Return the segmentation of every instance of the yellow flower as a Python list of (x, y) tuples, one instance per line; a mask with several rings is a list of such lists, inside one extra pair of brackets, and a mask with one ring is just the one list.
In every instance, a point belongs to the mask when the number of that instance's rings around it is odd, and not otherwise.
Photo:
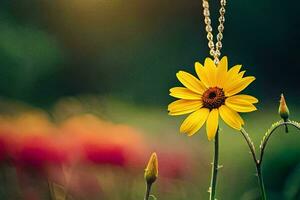
[(179, 80), (185, 87), (175, 87), (170, 89), (170, 95), (179, 99), (169, 104), (168, 109), (170, 115), (181, 115), (191, 113), (183, 122), (180, 128), (180, 132), (188, 134), (190, 136), (196, 133), (204, 124), (206, 121), (206, 130), (208, 139), (211, 140), (215, 137), (219, 122), (219, 114), (224, 122), (234, 129), (240, 130), (244, 123), (244, 122), (238, 112), (251, 112), (256, 110), (256, 108), (253, 104), (259, 101), (253, 96), (242, 94), (236, 95), (246, 88), (249, 84), (255, 80), (255, 77), (251, 76), (244, 77), (245, 70), (240, 72), (241, 65), (236, 65), (228, 70), (228, 63), (227, 58), (225, 55), (216, 66), (213, 60), (209, 58), (205, 58), (204, 66), (198, 62), (195, 63), (195, 68), (198, 78), (184, 71), (179, 71), (176, 75)]
[(152, 184), (157, 179), (158, 175), (158, 162), (157, 155), (154, 151), (151, 156), (148, 162), (147, 166), (145, 170), (144, 177), (146, 181), (148, 184)]

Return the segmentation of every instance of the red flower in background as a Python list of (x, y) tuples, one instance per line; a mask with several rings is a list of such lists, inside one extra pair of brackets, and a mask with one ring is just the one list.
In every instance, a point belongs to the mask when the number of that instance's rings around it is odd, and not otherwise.
[(14, 151), (13, 157), (16, 164), (22, 167), (26, 167), (42, 169), (54, 165), (59, 165), (63, 163), (65, 158), (64, 152), (58, 146), (55, 141), (55, 138), (49, 136), (41, 135), (36, 136), (28, 136), (20, 141), (18, 145)]
[[(100, 172), (98, 166), (117, 166), (121, 173), (125, 176), (130, 176), (138, 171), (134, 169), (143, 167), (145, 155), (147, 151), (147, 146), (142, 134), (136, 130), (126, 125), (118, 125), (103, 121), (95, 116), (89, 115), (75, 116), (64, 121), (58, 127), (49, 120), (47, 115), (39, 112), (27, 113), (14, 117), (4, 119), (0, 118), (0, 162), (9, 159), (16, 169), (21, 191), (25, 199), (38, 199), (45, 184), (48, 180), (55, 182), (68, 190), (77, 197), (90, 195), (93, 196), (102, 195), (100, 184), (97, 178)], [(111, 174), (113, 168), (109, 167), (102, 168)], [(111, 184), (102, 179), (100, 183)]]
[(56, 135), (57, 131), (56, 127), (50, 122), (47, 115), (43, 113), (39, 112), (32, 112), (30, 113), (25, 113), (19, 116), (12, 118), (3, 118), (0, 122), (0, 133), (2, 133), (0, 139), (0, 150), (1, 152), (5, 151), (7, 157), (16, 165), (20, 167), (24, 167), (41, 168), (46, 167), (50, 165), (57, 164), (62, 164), (64, 157), (64, 153), (59, 146)]
[(107, 122), (101, 120), (95, 116), (91, 115), (83, 115), (70, 118), (61, 124), (60, 130), (64, 136), (65, 143), (74, 162), (82, 161), (88, 164), (103, 165), (113, 165), (125, 167), (135, 166), (143, 164), (143, 157), (146, 151), (146, 145), (140, 133), (130, 127), (123, 125), (117, 125)]
[(83, 144), (83, 153), (85, 158), (93, 164), (107, 164), (120, 166), (124, 166), (126, 161), (125, 152), (124, 148), (118, 145), (108, 145), (110, 144), (103, 145), (90, 142), (92, 143), (87, 143)]

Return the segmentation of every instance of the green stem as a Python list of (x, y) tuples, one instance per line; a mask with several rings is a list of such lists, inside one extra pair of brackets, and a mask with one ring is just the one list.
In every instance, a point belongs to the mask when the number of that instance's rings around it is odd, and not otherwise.
[(284, 119), (285, 125), (285, 132), (288, 133), (290, 131), (288, 129), (288, 125), (285, 123), (288, 122), (288, 119)]
[(261, 166), (260, 164), (256, 164), (257, 175), (258, 177), (258, 182), (260, 187), (262, 200), (266, 200), (267, 199), (265, 189), (264, 183), (263, 179)]
[(261, 161), (257, 159), (255, 147), (248, 133), (247, 133), (242, 127), (241, 132), (247, 143), (251, 152), (256, 169), (257, 173), (258, 181), (261, 192), (261, 194), (262, 200), (266, 200), (266, 194), (264, 184), (262, 173), (261, 165)]
[(260, 149), (260, 155), (259, 160), (258, 160), (260, 164), (264, 161), (263, 160), (265, 149), (270, 138), (272, 136), (276, 129), (282, 126), (289, 126), (287, 125), (293, 126), (299, 130), (300, 130), (300, 124), (298, 122), (292, 121), (283, 122), (279, 121), (279, 122), (274, 123), (271, 127), (266, 133), (261, 142)]
[(53, 200), (54, 199), (53, 188), (52, 182), (49, 180), (47, 182), (48, 186), (49, 196), (49, 200)]
[(146, 186), (146, 190), (144, 200), (148, 200), (150, 195), (151, 188), (152, 184), (148, 184), (147, 182)]
[(287, 120), (277, 122), (272, 125), (270, 129), (268, 129), (261, 142), (260, 147), (260, 151), (259, 158), (256, 153), (255, 147), (248, 133), (242, 127), (241, 132), (242, 134), (247, 143), (252, 155), (254, 163), (255, 163), (257, 173), (258, 181), (261, 192), (262, 200), (266, 200), (267, 199), (265, 189), (262, 172), (262, 168), (261, 168), (263, 160), (265, 149), (270, 138), (275, 131), (275, 130), (281, 126), (285, 126), (285, 131), (288, 132), (288, 125), (289, 125), (293, 126), (299, 130), (300, 130), (300, 125), (298, 122)]
[(214, 150), (214, 155), (213, 159), (212, 168), (211, 182), (209, 192), (210, 190), (210, 195), (209, 200), (215, 200), (216, 189), (217, 181), (218, 170), (219, 150), (219, 131), (218, 129), (215, 137)]

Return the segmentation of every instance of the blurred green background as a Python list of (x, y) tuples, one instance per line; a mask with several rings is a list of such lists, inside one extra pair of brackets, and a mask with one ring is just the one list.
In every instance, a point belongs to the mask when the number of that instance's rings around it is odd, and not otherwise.
[[(193, 65), (196, 60), (203, 61), (208, 54), (207, 42), (204, 30), (201, 1), (193, 0), (188, 2), (177, 0), (154, 1), (89, 0), (62, 0), (58, 1), (40, 0), (28, 0), (24, 1), (10, 0), (2, 0), (0, 20), (1, 24), (0, 47), (1, 76), (0, 89), (2, 96), (18, 99), (35, 105), (44, 106), (50, 105), (62, 96), (89, 93), (107, 95), (111, 95), (140, 104), (150, 104), (160, 106), (169, 102), (168, 89), (177, 83), (175, 73), (180, 69), (193, 70)], [(289, 100), (299, 101), (298, 78), (297, 56), (299, 43), (299, 31), (300, 20), (297, 12), (300, 3), (296, 1), (285, 3), (279, 0), (266, 0), (264, 1), (229, 1), (227, 6), (223, 55), (229, 55), (231, 65), (239, 63), (243, 64), (249, 75), (255, 75), (258, 79), (249, 91), (256, 94), (264, 102), (277, 100), (280, 93), (285, 92)], [(211, 2), (213, 23), (216, 27), (217, 11), (220, 3), (216, 0)]]
[[(0, 91), (2, 102), (0, 106), (1, 112), (6, 113), (18, 108), (16, 103), (46, 109), (50, 114), (57, 111), (58, 102), (65, 101), (71, 104), (78, 101), (84, 108), (68, 112), (79, 112), (83, 110), (96, 113), (112, 121), (130, 124), (144, 130), (150, 142), (157, 143), (166, 140), (166, 148), (182, 145), (189, 147), (195, 158), (200, 154), (204, 157), (197, 162), (201, 179), (171, 183), (171, 189), (157, 194), (160, 199), (207, 199), (207, 192), (212, 144), (207, 141), (203, 131), (197, 136), (190, 138), (178, 134), (178, 128), (182, 118), (172, 118), (167, 116), (166, 105), (174, 99), (168, 96), (168, 89), (179, 84), (175, 76), (176, 71), (183, 69), (194, 73), (194, 61), (202, 62), (208, 54), (206, 35), (204, 28), (201, 0), (184, 1), (180, 0), (149, 1), (131, 0), (61, 0), (57, 1), (45, 0), (1, 0), (0, 6)], [(230, 65), (243, 64), (248, 74), (256, 76), (257, 80), (247, 89), (247, 93), (257, 96), (260, 100), (259, 111), (246, 116), (246, 125), (257, 146), (264, 132), (274, 121), (279, 120), (277, 113), (277, 105), (280, 93), (284, 92), (294, 120), (299, 120), (300, 106), (296, 106), (300, 101), (298, 55), (300, 42), (299, 38), (300, 32), (299, 1), (263, 0), (227, 1), (226, 17), (222, 54), (228, 56)], [(240, 135), (226, 127), (221, 143), (221, 162), (225, 165), (220, 174), (218, 199), (255, 199), (258, 194), (254, 167), (244, 141)], [(271, 199), (297, 199), (293, 194), (300, 191), (300, 162), (299, 135), (292, 131), (288, 135), (281, 133), (271, 141), (272, 148), (268, 149), (264, 167), (266, 186)], [(216, 26), (219, 1), (211, 1), (213, 24), (214, 29)]]

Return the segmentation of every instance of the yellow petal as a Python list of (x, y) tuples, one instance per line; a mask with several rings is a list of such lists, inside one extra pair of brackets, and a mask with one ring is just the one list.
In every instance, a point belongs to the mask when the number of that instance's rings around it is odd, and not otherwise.
[(251, 112), (257, 110), (257, 109), (253, 104), (246, 101), (235, 96), (234, 96), (227, 98), (225, 101), (225, 105), (234, 110), (238, 112)]
[(214, 62), (211, 58), (207, 57), (204, 62), (204, 65), (205, 67), (216, 68), (216, 66)]
[(183, 71), (179, 71), (176, 75), (180, 82), (186, 87), (192, 91), (199, 94), (203, 94), (203, 93), (206, 89), (206, 88), (202, 82), (195, 77), (189, 73)]
[(209, 109), (205, 108), (201, 108), (201, 109), (196, 111), (188, 116), (183, 122), (180, 128), (180, 132), (188, 134), (190, 136), (194, 134), (202, 127), (206, 120), (209, 114)]
[(258, 99), (252, 96), (243, 94), (238, 94), (240, 95), (236, 95), (229, 97), (235, 99), (240, 99), (246, 101), (250, 103), (258, 103)]
[(168, 105), (169, 116), (170, 115), (181, 115), (190, 113), (195, 111), (201, 108), (202, 106), (202, 101), (198, 100), (185, 100), (181, 99), (173, 102)]
[(199, 100), (201, 99), (201, 95), (193, 92), (186, 88), (182, 87), (175, 87), (170, 89), (170, 96), (172, 96), (176, 98), (180, 98), (190, 100)]
[(227, 90), (228, 86), (229, 88), (230, 86), (234, 80), (236, 80), (238, 76), (240, 70), (242, 66), (243, 65), (236, 65), (231, 68), (229, 70), (226, 75), (226, 78), (224, 80), (222, 89), (223, 88), (225, 90)]
[(233, 128), (239, 130), (241, 129), (241, 127), (244, 123), (242, 119), (236, 111), (234, 111), (225, 105), (222, 105), (219, 109), (219, 111), (220, 115), (224, 122)]
[(226, 76), (228, 68), (228, 61), (226, 56), (224, 56), (220, 61), (218, 64), (217, 71), (216, 79), (217, 83), (216, 83), (218, 87), (223, 88), (224, 83), (226, 80)]
[(242, 71), (238, 74), (239, 79), (240, 78), (243, 78), (244, 74), (245, 74), (246, 70)]
[(207, 76), (209, 80), (209, 87), (213, 87), (217, 86), (216, 83), (217, 85), (216, 77), (217, 79), (216, 74), (217, 70), (216, 66), (214, 62), (211, 58), (206, 58), (204, 63), (204, 67), (206, 71)]
[(233, 67), (229, 69), (228, 73), (231, 75), (233, 75), (233, 76), (238, 74), (242, 66), (243, 65), (237, 65), (233, 66)]
[(218, 120), (219, 114), (218, 109), (213, 109), (209, 114), (208, 119), (207, 117), (206, 128), (208, 140), (212, 140), (215, 136), (218, 128)]
[(223, 56), (221, 60), (219, 61), (218, 66), (218, 67), (222, 67), (226, 69), (227, 72), (228, 68), (228, 60), (227, 56)]
[(225, 91), (225, 95), (227, 96), (231, 96), (236, 94), (242, 91), (243, 90), (251, 83), (255, 80), (255, 77), (251, 76), (247, 76), (249, 77), (242, 78), (242, 80), (237, 83), (233, 85), (229, 88), (226, 90)]
[(198, 76), (201, 81), (205, 86), (207, 88), (209, 88), (211, 84), (209, 78), (207, 70), (205, 69), (203, 65), (198, 62), (196, 62), (195, 65), (195, 70)]

